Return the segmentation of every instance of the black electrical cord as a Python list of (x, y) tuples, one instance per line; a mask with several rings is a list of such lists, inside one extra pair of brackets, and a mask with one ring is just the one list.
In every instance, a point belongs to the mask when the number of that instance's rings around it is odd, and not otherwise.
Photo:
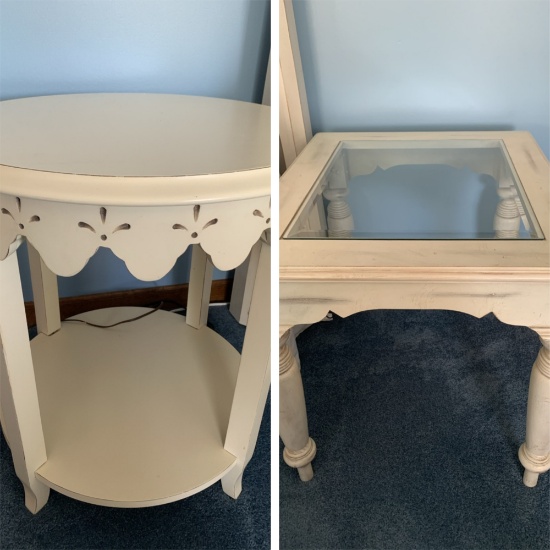
[(133, 322), (148, 316), (154, 313), (160, 309), (164, 304), (164, 302), (160, 302), (160, 303), (156, 308), (141, 315), (140, 316), (121, 321), (110, 325), (102, 325), (96, 324), (80, 319), (67, 319), (63, 322), (79, 322), (91, 326), (98, 328), (110, 328), (126, 323)]

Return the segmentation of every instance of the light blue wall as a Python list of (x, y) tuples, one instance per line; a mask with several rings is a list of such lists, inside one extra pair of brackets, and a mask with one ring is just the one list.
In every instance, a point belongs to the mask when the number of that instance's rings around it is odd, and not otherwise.
[(389, 130), (506, 129), (528, 130), (533, 134), (546, 155), (550, 155), (550, 3), (546, 0), (293, 0), (311, 117), (314, 132), (346, 130)]
[[(0, 99), (56, 94), (90, 92), (150, 92), (191, 94), (260, 102), (266, 73), (270, 44), (269, 0), (0, 0)], [(151, 286), (132, 277), (121, 262), (106, 250), (100, 251), (79, 275), (70, 279), (60, 278), (60, 295), (65, 296)], [(154, 284), (159, 285), (182, 283), (188, 280), (189, 256), (186, 252), (170, 274)], [(26, 266), (26, 254), (20, 254), (26, 300), (32, 299)], [(217, 278), (228, 276), (218, 271)]]

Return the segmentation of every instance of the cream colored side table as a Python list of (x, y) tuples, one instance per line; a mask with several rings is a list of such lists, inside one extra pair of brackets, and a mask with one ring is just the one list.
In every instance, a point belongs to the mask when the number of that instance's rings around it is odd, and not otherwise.
[(281, 179), (280, 252), (280, 428), (285, 448), (283, 457), (289, 466), (297, 468), (303, 481), (313, 477), (312, 463), (317, 446), (309, 436), (304, 396), (294, 335), (303, 326), (322, 320), (330, 310), (344, 317), (360, 311), (372, 309), (450, 309), (480, 317), (492, 312), (504, 323), (529, 327), (538, 333), (543, 344), (532, 371), (528, 401), (526, 439), (518, 454), (525, 469), (524, 484), (534, 487), (540, 474), (550, 469), (550, 257), (549, 164), (530, 134), (523, 132), (460, 132), (456, 133), (318, 133)]
[[(269, 329), (270, 123), (269, 108), (242, 102), (208, 98), (147, 94), (83, 94), (9, 100), (0, 103), (0, 332), (2, 348), (1, 408), (3, 429), (11, 449), (16, 473), (24, 485), (26, 506), (35, 513), (47, 502), (50, 488), (82, 501), (116, 507), (141, 507), (167, 503), (192, 495), (221, 479), (224, 491), (235, 498), (240, 494), (242, 474), (253, 453), (269, 385)], [(165, 275), (190, 244), (193, 250), (187, 317), (161, 311), (108, 329), (71, 321), (60, 322), (56, 275), (70, 276), (80, 271), (100, 246), (111, 249), (138, 279), (153, 281)], [(226, 271), (240, 265), (260, 239), (261, 250), (242, 355), (205, 325), (213, 264)], [(16, 251), (23, 239), (28, 242), (33, 290), (39, 335), (29, 343)], [(150, 310), (139, 308), (110, 308), (76, 316), (98, 326), (135, 318)]]

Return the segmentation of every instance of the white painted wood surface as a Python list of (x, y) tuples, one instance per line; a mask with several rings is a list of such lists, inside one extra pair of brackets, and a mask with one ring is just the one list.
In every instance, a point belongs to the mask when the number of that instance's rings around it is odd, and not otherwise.
[(23, 485), (25, 493), (25, 504), (31, 512), (36, 513), (46, 504), (50, 490), (35, 477), (35, 471), (46, 462), (46, 449), (42, 430), (41, 413), (38, 403), (33, 362), (30, 350), (22, 290), (20, 285), (17, 255), (13, 252), (7, 259), (0, 263), (0, 342), (2, 346), (2, 381), (7, 382), (1, 391), (2, 427), (6, 432), (12, 454), (16, 473)]
[(49, 335), (60, 329), (60, 317), (59, 298), (57, 282), (57, 276), (50, 271), (34, 247), (28, 242), (27, 246), (35, 312), (37, 331), (44, 334)]
[[(251, 250), (249, 255), (245, 261), (235, 269), (231, 293), (230, 308), (231, 313), (239, 323), (245, 325), (247, 324), (255, 278), (258, 266), (260, 247), (259, 241)], [(263, 96), (262, 101), (263, 105), (271, 105), (271, 55), (268, 64)]]
[[(153, 506), (193, 495), (238, 468), (239, 479), (254, 448), (269, 380), (257, 384), (258, 367), (264, 374), (266, 363), (255, 364), (251, 357), (269, 357), (268, 313), (261, 314), (245, 346), (246, 368), (239, 369), (239, 355), (228, 343), (205, 327), (212, 263), (224, 271), (238, 266), (270, 226), (269, 108), (219, 99), (141, 94), (86, 94), (0, 102), (2, 124), (0, 155), (0, 333), (2, 348), (1, 422), (11, 446), (15, 469), (25, 488), (27, 507), (34, 513), (46, 503), (49, 487), (86, 502), (119, 507)], [(155, 280), (166, 274), (190, 244), (196, 250), (190, 296), (191, 328), (183, 318), (160, 312), (141, 320), (106, 329), (65, 322), (60, 329), (55, 275), (69, 276), (79, 272), (99, 247), (110, 248), (141, 280)], [(24, 237), (28, 242), (40, 333), (30, 346), (15, 250)], [(251, 415), (238, 429), (237, 445), (247, 438), (244, 461), (223, 448), (232, 409)], [(135, 308), (94, 311), (84, 317), (107, 324), (109, 319), (135, 316)], [(237, 375), (242, 388), (243, 410), (233, 400)]]
[(309, 437), (304, 393), (298, 360), (296, 343), (293, 331), (288, 331), (280, 338), (280, 358), (279, 373), (280, 395), (280, 435), (285, 446), (283, 457), (288, 466), (297, 468), (301, 481), (310, 481), (313, 477), (313, 471), (311, 463), (316, 453), (316, 446), (314, 441)]
[(230, 200), (230, 190), (226, 190), (228, 197), (220, 202), (201, 203), (197, 198), (192, 205), (164, 206), (102, 206), (48, 201), (9, 195), (0, 192), (0, 260), (4, 257), (17, 236), (23, 236), (38, 250), (43, 261), (52, 272), (64, 276), (71, 276), (79, 272), (100, 247), (110, 248), (116, 256), (122, 259), (132, 274), (141, 280), (157, 280), (170, 271), (179, 256), (191, 245), (200, 245), (220, 270), (231, 270), (244, 261), (263, 232), (270, 227), (270, 200), (268, 195), (252, 199)]
[[(91, 204), (156, 204), (176, 204), (175, 196), (187, 203), (200, 199), (204, 201), (222, 197), (242, 198), (262, 196), (269, 188), (270, 145), (270, 109), (264, 106), (238, 101), (164, 94), (70, 94), (64, 95), (0, 101), (2, 132), (0, 139), (0, 161), (3, 192), (14, 195)], [(9, 178), (16, 170), (30, 170), (38, 172), (46, 179), (28, 178), (23, 172), (18, 180)], [(71, 197), (67, 197), (67, 181), (71, 182)], [(164, 202), (167, 189), (171, 191), (168, 202)], [(41, 181), (53, 183), (45, 188)]]
[(187, 323), (194, 328), (199, 328), (207, 324), (213, 272), (213, 265), (210, 259), (200, 246), (194, 245), (192, 251), (191, 266), (188, 295), (186, 317)]
[(258, 268), (258, 264), (261, 246), (260, 241), (253, 246), (247, 259), (235, 271), (231, 295), (230, 311), (237, 321), (243, 325), (247, 325), (255, 277)]
[(261, 235), (270, 226), (269, 107), (220, 99), (148, 94), (81, 94), (5, 101), (0, 103), (2, 130), (0, 146), (0, 259), (5, 257), (10, 246), (19, 235), (23, 236), (39, 251), (43, 262), (56, 275), (71, 276), (80, 271), (100, 246), (109, 248), (124, 261), (132, 274), (143, 280), (157, 280), (167, 273), (189, 245), (199, 244), (219, 269), (230, 270), (241, 264)]
[(293, 8), (291, 0), (279, 0), (279, 120), (279, 131), (282, 156), (285, 167), (290, 165), (306, 145), (312, 136), (311, 124), (304, 80)]
[(541, 331), (542, 347), (532, 369), (528, 399), (526, 437), (524, 444), (520, 447), (519, 454), (520, 461), (525, 468), (523, 482), (530, 487), (536, 486), (540, 474), (550, 470), (550, 330)]
[[(528, 406), (527, 439), (519, 455), (526, 469), (525, 484), (533, 486), (539, 474), (550, 469), (550, 374), (548, 370), (548, 340), (550, 336), (550, 243), (549, 164), (530, 134), (523, 132), (426, 132), (422, 133), (352, 133), (318, 134), (280, 179), (280, 336), (298, 325), (320, 322), (330, 310), (343, 317), (361, 311), (375, 309), (449, 309), (480, 317), (492, 312), (504, 323), (531, 327), (541, 335), (544, 346), (533, 368)], [(342, 141), (359, 147), (364, 140), (374, 141), (380, 147), (389, 151), (397, 139), (400, 143), (400, 154), (412, 162), (420, 162), (412, 153), (416, 142), (439, 140), (443, 147), (453, 148), (458, 140), (494, 140), (503, 144), (532, 209), (532, 218), (545, 238), (540, 240), (454, 240), (450, 241), (286, 239), (292, 224), (316, 199), (316, 183)], [(302, 381), (295, 380), (292, 384), (281, 383), (281, 403), (290, 403), (292, 421), (281, 418), (281, 427), (287, 431), (284, 439), (298, 438), (301, 445), (306, 445), (307, 417), (298, 388)], [(518, 217), (514, 208), (513, 227), (497, 219), (497, 230), (515, 230)], [(385, 166), (396, 162), (388, 156)]]
[(222, 485), (225, 492), (234, 498), (238, 497), (242, 488), (242, 478), (244, 470), (251, 458), (255, 447), (270, 382), (270, 246), (266, 240), (262, 239), (256, 276), (251, 301), (248, 326), (244, 341), (233, 403), (224, 448), (237, 458), (237, 466), (222, 478)]
[[(66, 321), (59, 332), (49, 337), (39, 336), (31, 342), (48, 459), (37, 471), (38, 478), (58, 491), (83, 501), (117, 507), (138, 507), (165, 503), (196, 493), (218, 480), (235, 462), (235, 457), (223, 449), (240, 359), (239, 354), (227, 341), (206, 327), (196, 330), (188, 326), (182, 316), (159, 310), (143, 319), (106, 329)], [(146, 313), (146, 308), (110, 308), (91, 312), (73, 317), (98, 324), (110, 324)]]

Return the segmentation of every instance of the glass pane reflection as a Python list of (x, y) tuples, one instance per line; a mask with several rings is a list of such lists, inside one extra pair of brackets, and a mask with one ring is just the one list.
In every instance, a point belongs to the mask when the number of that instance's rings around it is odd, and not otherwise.
[(305, 207), (291, 225), (287, 238), (309, 239), (539, 239), (543, 237), (521, 185), (502, 143), (497, 141), (463, 140), (407, 142), (352, 141), (341, 143), (316, 183), (314, 190)]

